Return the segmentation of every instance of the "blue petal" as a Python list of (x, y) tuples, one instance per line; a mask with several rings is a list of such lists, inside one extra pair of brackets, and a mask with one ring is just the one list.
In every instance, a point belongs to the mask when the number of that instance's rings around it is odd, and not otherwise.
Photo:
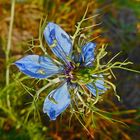
[[(46, 113), (47, 113), (51, 120), (55, 120), (58, 115), (60, 114), (69, 106), (70, 102), (70, 97), (67, 86), (67, 83), (65, 83), (65, 84), (55, 90), (52, 91), (47, 97), (44, 102), (43, 108), (43, 112)], [(57, 102), (55, 103), (50, 100), (49, 101), (49, 97), (51, 97)]]
[(67, 60), (66, 58), (71, 55), (72, 45), (69, 35), (62, 29), (61, 28), (61, 27), (54, 23), (50, 22), (50, 24), (49, 22), (44, 31), (44, 33), (45, 39), (51, 49), (56, 56), (64, 61), (68, 61)]
[(100, 78), (99, 80), (97, 76), (96, 75), (97, 79), (95, 82), (96, 83), (90, 83), (86, 85), (87, 89), (95, 96), (97, 95), (95, 94), (99, 94), (99, 95), (103, 93), (107, 90), (105, 86), (103, 75), (102, 77), (100, 74), (99, 78)]
[(61, 69), (53, 63), (53, 61), (49, 58), (43, 56), (33, 55), (29, 55), (15, 62), (15, 64), (20, 70), (21, 71), (25, 74), (35, 78), (45, 78), (49, 77), (53, 75), (61, 72)]
[(88, 43), (82, 47), (82, 50), (80, 58), (80, 63), (82, 64), (83, 62), (85, 66), (88, 66), (93, 64), (94, 58), (94, 51), (96, 46), (97, 45), (91, 42), (90, 42)]

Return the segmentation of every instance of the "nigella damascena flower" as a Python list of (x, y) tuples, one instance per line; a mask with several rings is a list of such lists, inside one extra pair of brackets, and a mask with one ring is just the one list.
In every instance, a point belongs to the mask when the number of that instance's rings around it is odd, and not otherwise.
[[(92, 67), (93, 66), (94, 56), (94, 51), (96, 46), (94, 43), (90, 42), (84, 45), (81, 50), (81, 54), (79, 56), (78, 54), (74, 56), (73, 53), (72, 42), (68, 34), (57, 25), (51, 22), (49, 22), (44, 31), (45, 40), (52, 51), (58, 58), (58, 59), (62, 60), (63, 64), (59, 66), (55, 64), (55, 62), (49, 57), (34, 55), (29, 55), (15, 62), (15, 65), (25, 74), (30, 76), (30, 77), (42, 79), (48, 78), (55, 75), (60, 75), (58, 74), (64, 75), (64, 77), (61, 82), (62, 84), (56, 89), (50, 92), (48, 96), (46, 98), (44, 102), (43, 108), (43, 112), (48, 114), (51, 120), (55, 120), (58, 115), (60, 114), (70, 105), (71, 101), (69, 90), (71, 88), (76, 86), (77, 88), (81, 84), (91, 93), (95, 96), (96, 96), (96, 89), (100, 95), (106, 89), (104, 85), (104, 80), (102, 75), (91, 75), (88, 71), (88, 67)], [(53, 102), (48, 98), (52, 96), (55, 101), (56, 102)], [(99, 79), (96, 77), (100, 77)]]

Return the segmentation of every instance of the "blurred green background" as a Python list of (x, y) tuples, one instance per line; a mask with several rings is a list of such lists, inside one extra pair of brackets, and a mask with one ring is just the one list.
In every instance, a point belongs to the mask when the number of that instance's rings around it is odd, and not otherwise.
[[(41, 80), (37, 85), (35, 80), (32, 80), (20, 73), (15, 66), (10, 65), (10, 79), (8, 84), (6, 86), (6, 72), (7, 66), (26, 54), (36, 53), (37, 54), (43, 54), (38, 48), (38, 41), (33, 41), (35, 47), (31, 50), (32, 39), (38, 38), (40, 23), (41, 19), (47, 19), (47, 22), (52, 21), (57, 23), (66, 31), (70, 34), (73, 34), (75, 30), (75, 25), (82, 17), (88, 4), (89, 4), (88, 16), (91, 16), (95, 14), (99, 14), (98, 17), (86, 22), (85, 25), (91, 25), (99, 23), (103, 23), (90, 30), (89, 34), (94, 38), (96, 43), (99, 44), (108, 43), (107, 51), (110, 52), (106, 61), (120, 51), (122, 51), (122, 55), (117, 60), (122, 61), (127, 58), (134, 63), (130, 68), (140, 70), (140, 0), (62, 0), (16, 0), (14, 11), (14, 20), (12, 30), (11, 46), (8, 61), (6, 60), (6, 56), (8, 39), (9, 27), (11, 19), (11, 10), (12, 0), (1, 0), (0, 3), (0, 140), (76, 140), (88, 140), (92, 139), (79, 122), (73, 116), (70, 122), (70, 113), (67, 111), (55, 121), (49, 121), (48, 116), (42, 113), (42, 104), (45, 97), (45, 92), (42, 93), (39, 101), (36, 105), (32, 101), (33, 99), (30, 94), (34, 95), (36, 90), (37, 90), (44, 84)], [(96, 118), (96, 122), (87, 122), (86, 126), (95, 138), (95, 140), (140, 140), (139, 130), (140, 132), (140, 75), (138, 74), (121, 70), (116, 70), (115, 73), (118, 80), (113, 80), (117, 87), (117, 91), (121, 98), (121, 102), (118, 101), (111, 93), (106, 95), (104, 101), (98, 105), (102, 110), (113, 111), (119, 111), (121, 113), (110, 116), (111, 117), (119, 120), (127, 124), (128, 126), (123, 125), (119, 123), (111, 123), (95, 116)], [(46, 92), (48, 92), (52, 89), (48, 89)]]

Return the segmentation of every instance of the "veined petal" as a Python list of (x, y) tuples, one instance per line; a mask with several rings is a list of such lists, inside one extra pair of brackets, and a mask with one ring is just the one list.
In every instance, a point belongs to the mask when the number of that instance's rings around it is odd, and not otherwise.
[(69, 35), (62, 29), (61, 28), (61, 27), (54, 23), (50, 22), (50, 24), (49, 22), (44, 31), (44, 33), (45, 39), (51, 49), (56, 56), (64, 61), (67, 61), (66, 57), (70, 56), (71, 51), (72, 49), (72, 45)]
[(94, 60), (94, 52), (96, 45), (95, 43), (90, 42), (88, 43), (82, 47), (81, 58), (80, 56), (80, 61), (81, 65), (83, 62), (85, 66), (93, 65), (92, 64)]
[[(55, 120), (58, 115), (60, 114), (69, 106), (70, 102), (70, 97), (67, 85), (67, 83), (64, 84), (60, 87), (55, 90), (52, 91), (47, 97), (44, 102), (43, 108), (43, 112), (46, 113), (47, 113), (47, 114), (50, 118), (51, 120)], [(52, 97), (55, 101), (57, 103), (55, 103), (48, 98)]]
[[(95, 94), (99, 94), (99, 95), (103, 93), (107, 90), (105, 86), (104, 79), (102, 75), (99, 75), (99, 78), (101, 79), (98, 79), (94, 82), (96, 83), (90, 83), (86, 85), (87, 89), (95, 96), (97, 95)], [(95, 77), (96, 77), (96, 76), (95, 75)]]
[(52, 75), (60, 73), (62, 69), (55, 65), (51, 59), (43, 56), (33, 55), (29, 55), (27, 56), (26, 56), (15, 62), (15, 64), (20, 70), (22, 72), (25, 74), (35, 78), (46, 78), (52, 76)]

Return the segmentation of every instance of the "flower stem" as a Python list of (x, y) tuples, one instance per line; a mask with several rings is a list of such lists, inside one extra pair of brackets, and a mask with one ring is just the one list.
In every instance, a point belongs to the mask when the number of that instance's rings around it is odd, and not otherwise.
[(79, 24), (76, 26), (76, 30), (74, 34), (71, 38), (72, 38), (72, 45), (74, 45), (75, 38), (76, 38), (79, 33), (79, 32), (81, 29), (80, 30), (81, 26), (81, 25), (85, 20), (86, 15), (87, 15), (89, 5), (88, 7), (87, 5), (87, 8), (81, 21), (77, 23)]
[(11, 11), (11, 16), (9, 30), (8, 37), (8, 41), (6, 51), (6, 86), (9, 85), (9, 70), (10, 72), (9, 67), (10, 69), (9, 62), (9, 56), (11, 47), (12, 35), (13, 26), (14, 20), (14, 14), (15, 4), (15, 0), (12, 0)]
[[(15, 4), (15, 0), (12, 0), (11, 9), (11, 14), (10, 23), (8, 37), (8, 41), (6, 51), (5, 53), (6, 57), (6, 80), (5, 78), (6, 82), (6, 86), (10, 85), (9, 84), (10, 78), (9, 80), (10, 68), (9, 61), (9, 57), (11, 46), (12, 36), (12, 32), (14, 20), (14, 14)], [(7, 105), (9, 109), (10, 110), (11, 110), (10, 97), (8, 93), (7, 94)]]

